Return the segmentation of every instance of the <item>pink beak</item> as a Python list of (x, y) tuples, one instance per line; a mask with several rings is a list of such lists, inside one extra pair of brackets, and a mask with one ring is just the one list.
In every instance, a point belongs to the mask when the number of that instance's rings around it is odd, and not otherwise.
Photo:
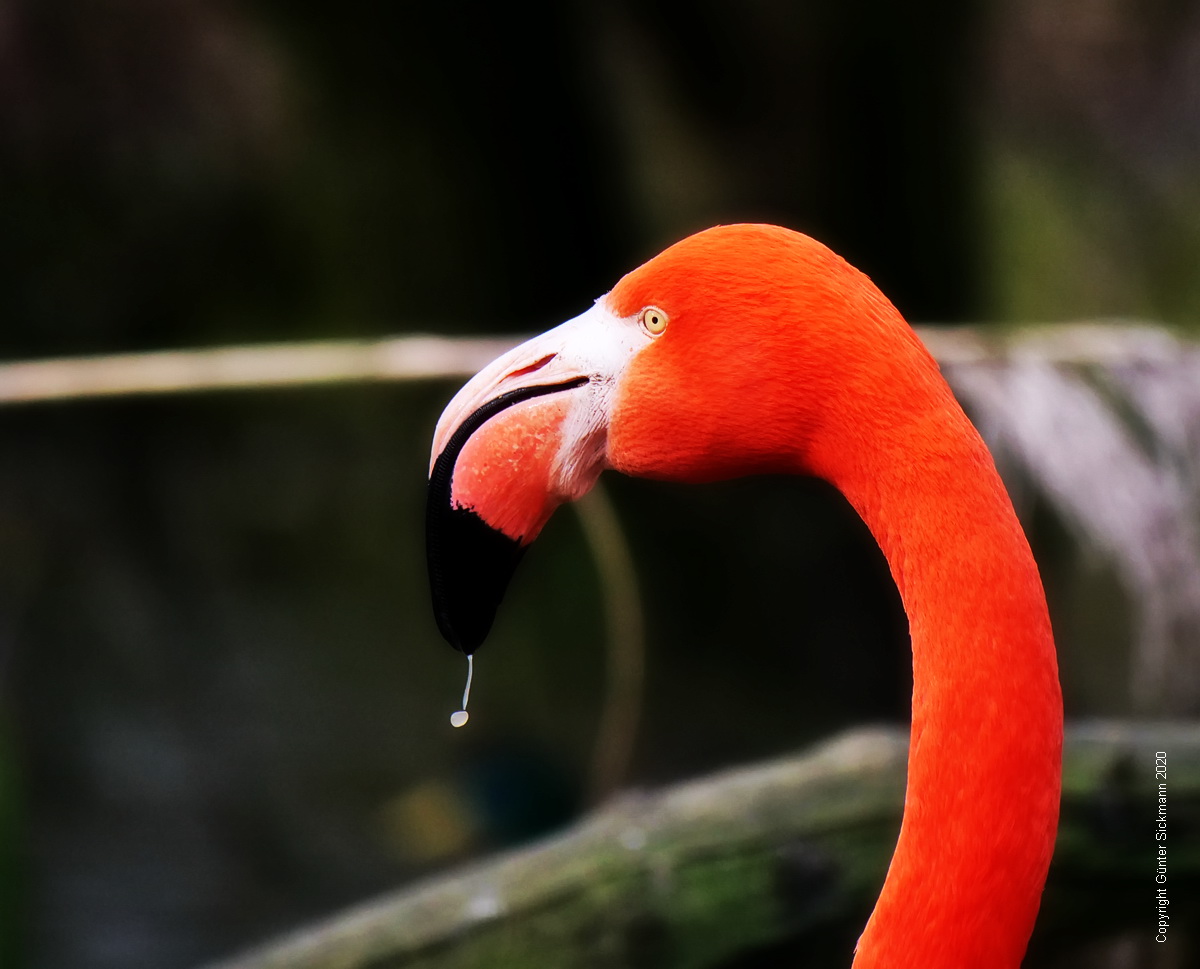
[(559, 504), (587, 493), (604, 467), (609, 405), (618, 373), (642, 340), (599, 302), (584, 314), (509, 351), (470, 380), (451, 401), (437, 424), (432, 449), (426, 521), (427, 555), (435, 614), (441, 633), (454, 647), (470, 655), (489, 633), (499, 604), (520, 558)]

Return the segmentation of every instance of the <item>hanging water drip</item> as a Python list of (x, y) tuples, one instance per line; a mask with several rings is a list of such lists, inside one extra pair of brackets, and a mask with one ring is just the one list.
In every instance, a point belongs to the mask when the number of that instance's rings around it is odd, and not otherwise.
[(469, 721), (469, 715), (467, 709), (473, 674), (473, 654), (468, 654), (467, 658), (468, 662), (468, 670), (465, 688), (462, 699), (462, 709), (456, 711), (451, 715), (450, 720), (453, 727), (458, 728), (463, 726)]

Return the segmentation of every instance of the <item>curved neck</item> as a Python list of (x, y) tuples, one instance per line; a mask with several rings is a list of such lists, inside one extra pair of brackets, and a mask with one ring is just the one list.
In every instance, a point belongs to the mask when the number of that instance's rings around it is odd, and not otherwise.
[(922, 969), (1014, 969), (1020, 964), (1034, 923), (1054, 843), (1060, 794), (1062, 710), (1054, 646), (1042, 587), (1029, 547), (987, 449), (946, 388), (923, 406), (907, 400), (901, 425), (877, 420), (860, 425), (853, 460), (827, 454), (823, 474), (839, 487), (867, 524), (887, 558), (909, 618), (913, 656), (913, 708), (905, 812), (898, 842), (881, 895), (856, 950), (855, 969), (918, 967)]

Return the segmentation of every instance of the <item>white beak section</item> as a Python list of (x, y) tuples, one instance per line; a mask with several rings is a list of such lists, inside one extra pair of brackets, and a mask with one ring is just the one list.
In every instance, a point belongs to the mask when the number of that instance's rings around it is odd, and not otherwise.
[(480, 371), (452, 399), (439, 420), (434, 436), (430, 465), (431, 470), (457, 429), (483, 406), (507, 393), (533, 387), (549, 387), (585, 377), (586, 384), (556, 392), (566, 402), (567, 412), (560, 429), (560, 439), (551, 465), (550, 488), (560, 500), (574, 500), (587, 492), (606, 465), (607, 428), (615, 389), (625, 368), (636, 353), (654, 339), (633, 319), (614, 317), (601, 298), (586, 312), (516, 347)]

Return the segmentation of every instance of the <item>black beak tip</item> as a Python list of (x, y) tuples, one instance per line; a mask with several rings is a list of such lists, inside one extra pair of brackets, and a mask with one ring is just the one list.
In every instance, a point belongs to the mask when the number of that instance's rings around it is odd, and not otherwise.
[(480, 646), (490, 631), (499, 605), (525, 549), (524, 545), (488, 525), (472, 511), (452, 507), (443, 495), (435, 495), (431, 489), (426, 525), (427, 557), (435, 618), (442, 636), (455, 648), (469, 656)]

